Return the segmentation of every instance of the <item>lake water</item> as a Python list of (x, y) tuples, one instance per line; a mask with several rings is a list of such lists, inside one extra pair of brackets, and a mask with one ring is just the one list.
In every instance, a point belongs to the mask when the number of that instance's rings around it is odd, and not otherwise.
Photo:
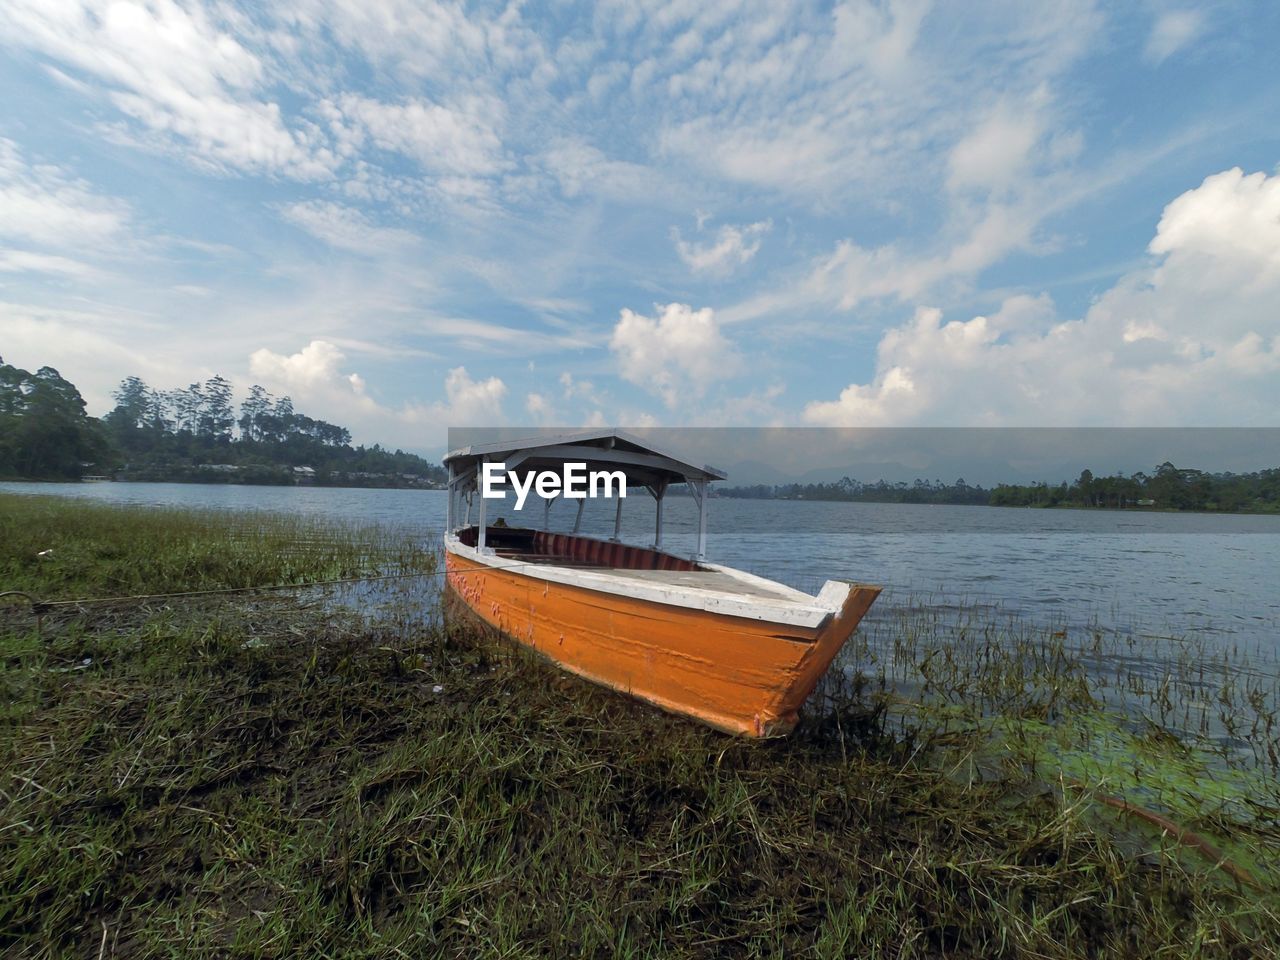
[[(815, 592), (828, 577), (883, 584), (886, 588), (870, 619), (885, 619), (907, 609), (986, 609), (1032, 624), (1067, 629), (1092, 627), (1134, 635), (1197, 638), (1210, 648), (1257, 653), (1272, 661), (1280, 647), (1280, 517), (944, 506), (712, 499), (708, 558)], [(111, 482), (64, 485), (0, 483), (0, 491), (57, 495), (105, 502), (296, 513), (394, 525), (427, 539), (438, 537), (444, 525), (445, 495), (440, 491)], [(689, 498), (667, 497), (665, 549), (691, 551), (697, 515)], [(623, 538), (634, 543), (652, 543), (653, 502), (635, 493), (625, 501)], [(584, 514), (583, 533), (612, 534), (613, 505), (596, 500)], [(551, 512), (552, 528), (570, 529), (575, 506), (560, 502)], [(524, 524), (541, 525), (542, 506), (526, 510)]]

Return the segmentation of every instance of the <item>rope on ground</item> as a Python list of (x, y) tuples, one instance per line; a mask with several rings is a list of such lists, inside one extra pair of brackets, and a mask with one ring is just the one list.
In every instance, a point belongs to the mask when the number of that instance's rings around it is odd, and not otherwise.
[(36, 621), (37, 636), (43, 638), (43, 615), (46, 610), (46, 604), (39, 601), (30, 594), (23, 591), (12, 590), (0, 592), (0, 600), (10, 597), (20, 597), (29, 604)]
[(37, 600), (31, 595), (23, 591), (12, 590), (0, 592), (0, 600), (9, 597), (19, 597), (23, 599), (32, 607), (33, 611), (38, 613), (47, 605)]

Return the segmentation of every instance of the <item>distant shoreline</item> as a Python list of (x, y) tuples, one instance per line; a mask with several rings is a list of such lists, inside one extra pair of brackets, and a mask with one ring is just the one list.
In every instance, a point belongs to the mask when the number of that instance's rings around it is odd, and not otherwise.
[(238, 487), (254, 487), (268, 489), (302, 489), (313, 488), (442, 491), (443, 487), (432, 485), (406, 483), (402, 484), (309, 482), (295, 483), (268, 483), (234, 480), (190, 479), (175, 478), (155, 479), (125, 479), (107, 478), (99, 480), (15, 477), (0, 477), (0, 483), (17, 483), (60, 487), (120, 483), (143, 484), (178, 484), (187, 486)]
[(1215, 508), (1186, 508), (1152, 505), (1090, 505), (1075, 503), (1043, 503), (1021, 504), (978, 502), (948, 502), (918, 501), (888, 498), (788, 497), (745, 497), (713, 493), (713, 499), (726, 500), (807, 503), (884, 504), (910, 506), (935, 506), (1010, 509), (1061, 510), (1087, 512), (1096, 511), (1138, 513), (1233, 515), (1265, 516), (1280, 515), (1280, 507), (1268, 504), (1262, 508), (1225, 509)]
[(888, 499), (859, 499), (855, 500), (838, 498), (744, 497), (713, 495), (713, 499), (746, 501), (755, 500), (770, 502), (876, 504), (929, 507), (965, 507), (1016, 510), (1028, 509), (1090, 512), (1095, 511), (1135, 513), (1271, 516), (1280, 516), (1280, 508), (1227, 510), (1219, 509), (1185, 509), (1173, 507), (1145, 506), (1091, 506), (1071, 503), (1047, 504), (944, 503), (907, 501)]
[(1179, 467), (1166, 460), (1150, 474), (1096, 476), (1086, 467), (1075, 480), (1016, 484), (1000, 482), (991, 487), (967, 483), (962, 477), (953, 483), (918, 478), (913, 481), (863, 483), (848, 476), (832, 482), (760, 484), (729, 487), (718, 491), (718, 496), (727, 499), (750, 499), (969, 505), (1162, 512), (1244, 514), (1280, 514), (1280, 467), (1239, 474)]
[[(936, 506), (1079, 511), (1083, 512), (1100, 511), (1112, 513), (1234, 515), (1249, 516), (1280, 516), (1280, 507), (1268, 504), (1262, 508), (1242, 509), (1204, 509), (1151, 505), (1089, 505), (1071, 502), (1020, 504), (981, 502), (939, 502), (867, 497), (856, 498), (804, 496), (744, 496), (712, 490), (713, 499), (722, 500), (815, 503), (882, 504), (909, 506)], [(306, 489), (311, 488), (443, 491), (444, 487), (409, 483), (401, 484), (309, 482), (293, 483), (267, 483), (233, 480), (181, 479), (104, 479), (100, 480), (0, 477), (0, 483), (16, 483), (54, 487), (92, 485), (101, 483), (178, 484), (185, 486), (246, 487), (269, 489)], [(668, 496), (682, 496), (684, 492), (673, 487)]]

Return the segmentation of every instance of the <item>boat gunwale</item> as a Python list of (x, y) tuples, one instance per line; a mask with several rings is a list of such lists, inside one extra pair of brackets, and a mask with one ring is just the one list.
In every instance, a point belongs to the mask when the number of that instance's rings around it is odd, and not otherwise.
[(719, 564), (699, 562), (699, 566), (709, 571), (721, 573), (741, 582), (785, 592), (775, 597), (751, 596), (710, 588), (681, 584), (646, 581), (611, 572), (607, 567), (584, 568), (550, 563), (537, 563), (480, 551), (462, 542), (455, 532), (443, 538), (446, 552), (468, 559), (495, 571), (661, 605), (699, 610), (715, 615), (728, 616), (800, 628), (818, 630), (841, 611), (845, 600), (854, 585), (845, 581), (828, 580), (817, 596), (810, 595), (772, 580)]

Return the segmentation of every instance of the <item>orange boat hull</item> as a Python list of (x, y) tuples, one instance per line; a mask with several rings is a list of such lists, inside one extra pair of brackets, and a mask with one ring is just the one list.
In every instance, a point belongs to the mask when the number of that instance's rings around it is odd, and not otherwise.
[(727, 732), (754, 737), (783, 736), (795, 727), (799, 709), (880, 592), (879, 586), (852, 586), (840, 610), (813, 629), (719, 614), (528, 577), (446, 551), (447, 585), (472, 611), (508, 637), (539, 652), (568, 671), (602, 685)]

